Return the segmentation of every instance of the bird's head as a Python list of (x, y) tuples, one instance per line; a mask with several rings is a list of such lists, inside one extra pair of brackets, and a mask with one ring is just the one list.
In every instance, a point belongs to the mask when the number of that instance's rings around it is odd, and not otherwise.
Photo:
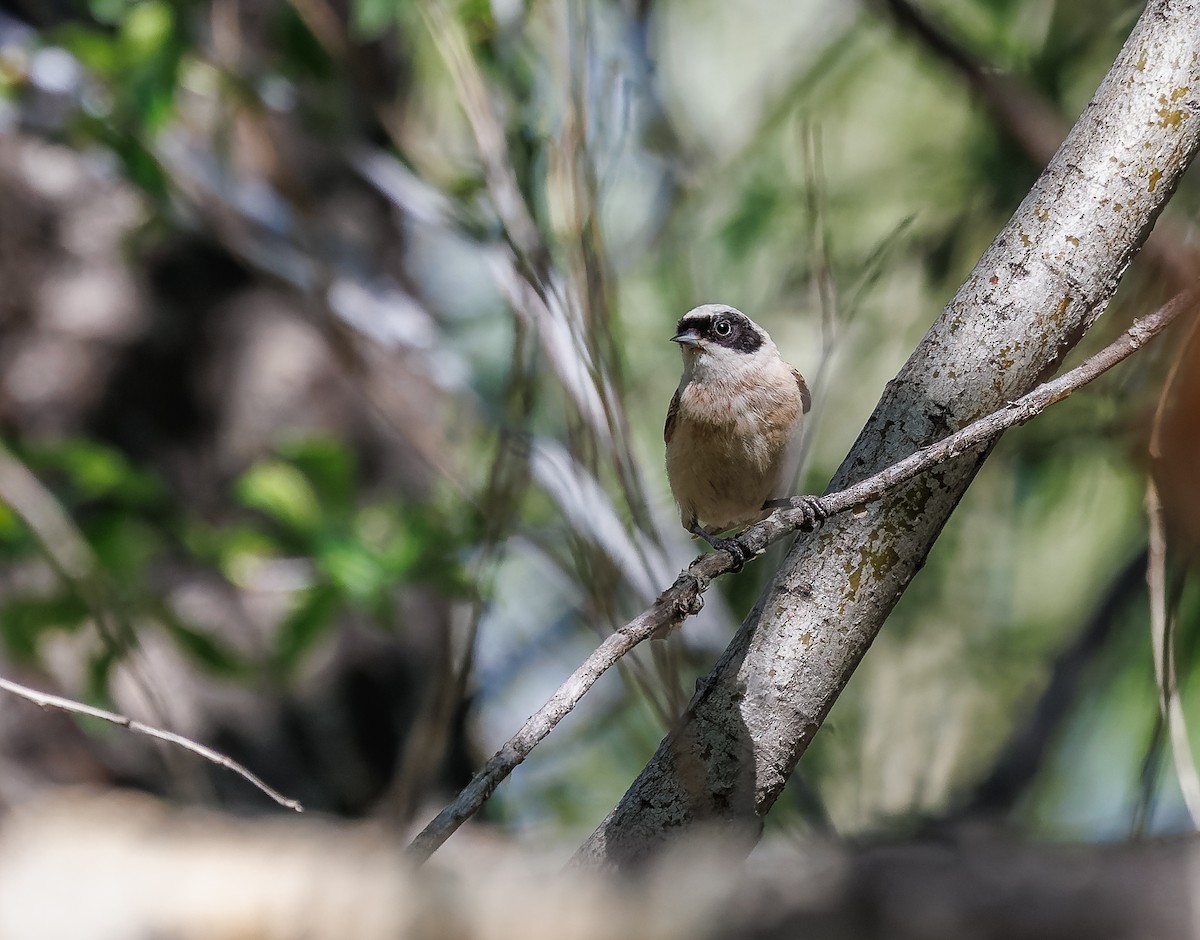
[(672, 340), (681, 346), (685, 372), (706, 378), (724, 375), (731, 376), (742, 372), (759, 362), (765, 357), (778, 357), (778, 352), (768, 333), (738, 309), (722, 304), (704, 304), (689, 311), (679, 320)]

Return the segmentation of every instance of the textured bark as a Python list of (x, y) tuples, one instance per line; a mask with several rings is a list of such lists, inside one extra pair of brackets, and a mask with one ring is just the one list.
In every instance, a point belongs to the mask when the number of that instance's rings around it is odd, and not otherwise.
[[(891, 384), (832, 482), (834, 491), (865, 477), (1028, 391), (1055, 367), (1101, 313), (1196, 151), (1200, 128), (1200, 0), (1151, 0), (1095, 96), (1033, 188)], [(983, 448), (946, 463), (894, 491), (859, 516), (841, 515), (814, 534), (802, 535), (713, 671), (703, 680), (681, 720), (616, 807), (576, 855), (584, 863), (623, 866), (638, 861), (678, 834), (705, 823), (755, 831), (896, 602), (912, 579), (989, 450)]]

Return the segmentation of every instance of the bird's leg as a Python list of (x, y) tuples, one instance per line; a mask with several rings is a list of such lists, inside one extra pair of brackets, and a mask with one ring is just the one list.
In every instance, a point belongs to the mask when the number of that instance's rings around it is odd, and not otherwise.
[(733, 564), (733, 571), (736, 572), (741, 570), (751, 554), (735, 537), (725, 538), (711, 534), (698, 524), (698, 520), (693, 517), (686, 529), (697, 537), (701, 538), (715, 550), (727, 552)]
[(809, 495), (802, 496), (767, 500), (764, 504), (763, 509), (788, 509), (801, 511), (805, 518), (799, 527), (809, 532), (816, 528), (827, 518), (829, 514), (820, 498)]

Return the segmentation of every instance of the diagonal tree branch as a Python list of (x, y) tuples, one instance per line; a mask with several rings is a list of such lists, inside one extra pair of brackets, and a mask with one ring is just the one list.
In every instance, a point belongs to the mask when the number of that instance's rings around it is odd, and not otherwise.
[[(1045, 171), (882, 397), (831, 485), (839, 490), (1027, 392), (1059, 363), (1107, 306), (1121, 278), (1194, 156), (1200, 137), (1200, 0), (1150, 0), (1106, 78)], [(896, 489), (861, 515), (841, 514), (816, 533), (801, 537), (712, 672), (701, 681), (689, 708), (620, 802), (576, 855), (581, 862), (622, 867), (642, 860), (668, 841), (707, 823), (755, 832), (895, 604), (922, 565), (939, 533), (991, 448), (985, 444)]]
[[(699, 608), (711, 580), (734, 569), (728, 553), (717, 552), (700, 556), (649, 609), (607, 638), (554, 694), (490, 760), (453, 802), (440, 812), (412, 842), (408, 853), (423, 862), (465, 821), (473, 816), (499, 785), (580, 701), (600, 677), (634, 646), (680, 623)], [(1012, 426), (1022, 424), (1123, 361), (1197, 303), (1194, 293), (1183, 293), (1151, 315), (1135, 322), (1123, 335), (1079, 366), (934, 444), (927, 446), (868, 478), (818, 500), (829, 517), (858, 508), (941, 463), (991, 441)], [(786, 509), (749, 528), (737, 538), (753, 556), (798, 530), (808, 519), (802, 500), (793, 500), (796, 508)]]
[(242, 777), (281, 806), (299, 812), (304, 810), (298, 801), (288, 798), (271, 787), (242, 765), (225, 755), (184, 736), (148, 725), (123, 715), (52, 694), (39, 691), (0, 677), (0, 688), (44, 708), (95, 718), (152, 738), (169, 743), (195, 754), (212, 763), (225, 768)]

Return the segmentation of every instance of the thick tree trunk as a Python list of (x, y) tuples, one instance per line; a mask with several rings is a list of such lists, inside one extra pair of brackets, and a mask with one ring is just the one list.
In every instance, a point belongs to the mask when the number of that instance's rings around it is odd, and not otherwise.
[[(1025, 393), (1054, 368), (1101, 313), (1196, 151), (1200, 126), (1200, 0), (1152, 0), (1093, 99), (1039, 180), (893, 381), (830, 486), (839, 490)], [(844, 513), (813, 534), (802, 536), (679, 722), (621, 801), (580, 850), (578, 861), (619, 867), (638, 861), (675, 836), (708, 823), (756, 832), (840, 692), (929, 550), (988, 452), (981, 450), (942, 465), (874, 504), (860, 518)]]

